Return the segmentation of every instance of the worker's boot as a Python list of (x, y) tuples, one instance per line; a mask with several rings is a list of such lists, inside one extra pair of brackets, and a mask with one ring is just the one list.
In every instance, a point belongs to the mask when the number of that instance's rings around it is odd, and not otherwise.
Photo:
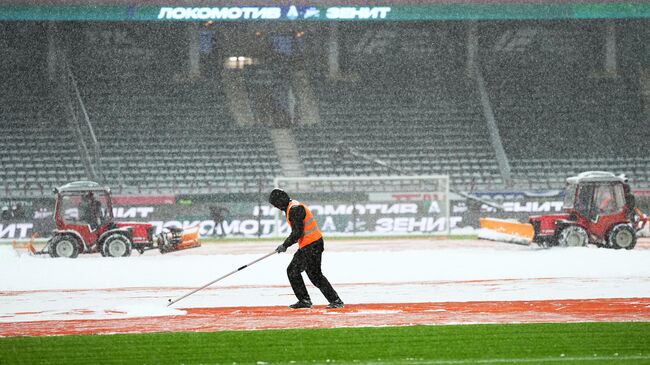
[(295, 309), (306, 308), (311, 308), (312, 306), (312, 302), (308, 299), (302, 299), (297, 302), (291, 305), (289, 305), (289, 308)]
[(336, 299), (336, 300), (330, 303), (325, 307), (329, 309), (342, 308), (344, 307), (344, 304), (341, 299)]

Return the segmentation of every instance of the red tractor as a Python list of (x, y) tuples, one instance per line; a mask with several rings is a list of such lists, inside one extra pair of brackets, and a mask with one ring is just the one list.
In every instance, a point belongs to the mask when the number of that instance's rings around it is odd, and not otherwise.
[(617, 176), (609, 172), (591, 171), (568, 178), (565, 190), (563, 208), (564, 213), (544, 216), (531, 216), (528, 221), (533, 225), (534, 233), (533, 241), (543, 247), (558, 246), (585, 246), (590, 243), (603, 247), (619, 249), (633, 249), (636, 243), (636, 232), (644, 227), (648, 220), (635, 206), (635, 199), (624, 176)]
[(45, 246), (41, 251), (37, 251), (30, 245), (29, 250), (35, 254), (43, 254), (47, 253), (52, 257), (60, 257), (75, 258), (81, 253), (94, 253), (98, 252), (107, 257), (122, 257), (129, 256), (133, 249), (141, 253), (151, 249), (159, 249), (161, 253), (201, 246), (198, 239), (198, 226), (185, 231), (177, 228), (168, 229), (158, 235), (154, 235), (154, 228), (150, 223), (113, 222), (112, 202), (110, 189), (91, 181), (77, 181), (65, 185), (54, 190), (56, 198), (54, 217), (56, 224), (56, 228)]

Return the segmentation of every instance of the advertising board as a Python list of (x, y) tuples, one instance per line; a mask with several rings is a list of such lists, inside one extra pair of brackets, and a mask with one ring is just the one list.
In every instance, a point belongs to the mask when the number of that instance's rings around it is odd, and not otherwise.
[(0, 20), (97, 21), (303, 21), (371, 21), (394, 20), (473, 20), (588, 19), (629, 18), (650, 18), (650, 4), (643, 2), (620, 2), (591, 0), (568, 2), (551, 1), (544, 3), (529, 1), (516, 2), (502, 1), (497, 3), (485, 1), (463, 2), (436, 2), (409, 4), (397, 1), (385, 5), (363, 6), (358, 4), (324, 5), (315, 2), (289, 6), (271, 5), (264, 6), (242, 5), (212, 6), (174, 6), (119, 4), (72, 4), (44, 5), (24, 4), (0, 5)]

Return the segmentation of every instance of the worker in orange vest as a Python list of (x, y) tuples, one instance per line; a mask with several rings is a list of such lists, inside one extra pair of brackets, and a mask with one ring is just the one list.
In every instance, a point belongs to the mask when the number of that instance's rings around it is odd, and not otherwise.
[(291, 228), (291, 233), (284, 242), (275, 249), (278, 253), (286, 251), (288, 247), (298, 242), (299, 247), (286, 270), (290, 283), (298, 301), (288, 307), (295, 309), (302, 308), (311, 308), (312, 303), (301, 274), (305, 270), (310, 280), (323, 294), (329, 302), (328, 308), (342, 308), (344, 304), (325, 276), (322, 274), (321, 267), (322, 254), (324, 250), (324, 242), (320, 231), (309, 209), (303, 204), (295, 200), (291, 200), (287, 193), (280, 189), (274, 189), (269, 196), (269, 203), (284, 212), (288, 223)]

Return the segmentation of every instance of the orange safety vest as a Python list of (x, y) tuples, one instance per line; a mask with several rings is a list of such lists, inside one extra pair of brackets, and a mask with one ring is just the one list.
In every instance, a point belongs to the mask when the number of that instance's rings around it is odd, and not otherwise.
[(314, 242), (322, 237), (321, 231), (319, 229), (315, 220), (312, 215), (311, 211), (303, 204), (298, 201), (291, 200), (286, 210), (286, 219), (290, 227), (292, 227), (289, 217), (289, 213), (291, 208), (295, 206), (302, 206), (305, 210), (306, 214), (303, 223), (303, 234), (298, 240), (299, 248), (302, 248)]

